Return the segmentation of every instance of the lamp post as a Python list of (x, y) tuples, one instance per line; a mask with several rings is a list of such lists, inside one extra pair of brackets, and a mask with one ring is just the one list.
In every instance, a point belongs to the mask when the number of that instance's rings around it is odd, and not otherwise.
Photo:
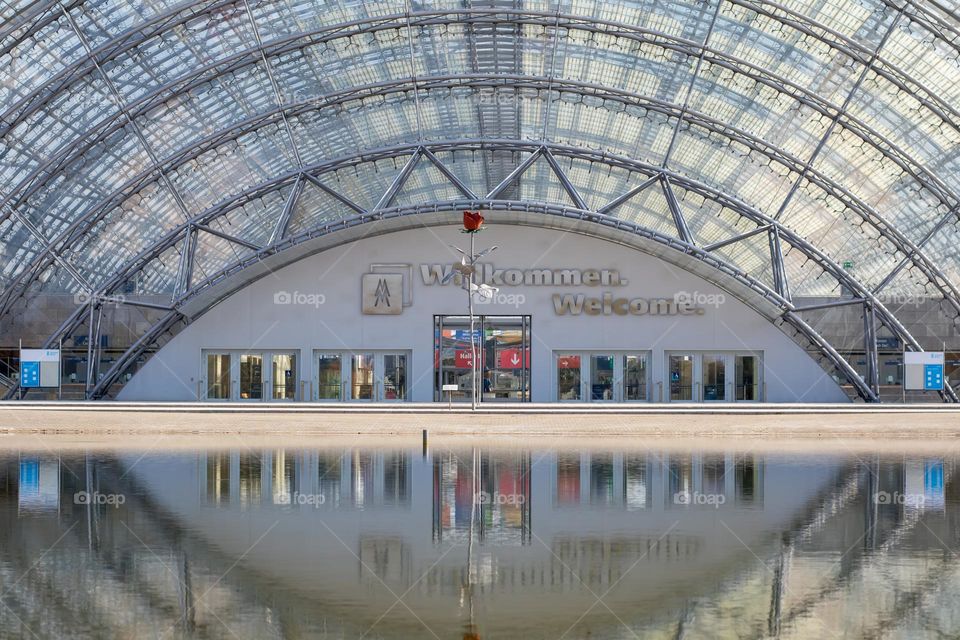
[(460, 265), (456, 265), (450, 277), (457, 273), (461, 274), (468, 297), (468, 310), (470, 326), (469, 332), (471, 360), (471, 409), (475, 410), (480, 397), (480, 392), (478, 388), (478, 358), (480, 354), (477, 344), (475, 332), (474, 293), (486, 299), (492, 296), (498, 290), (483, 283), (478, 285), (474, 282), (477, 260), (497, 249), (495, 246), (477, 253), (475, 249), (475, 236), (483, 227), (484, 218), (479, 211), (463, 211), (463, 233), (469, 234), (470, 240), (469, 254), (457, 247), (453, 247), (463, 255)]

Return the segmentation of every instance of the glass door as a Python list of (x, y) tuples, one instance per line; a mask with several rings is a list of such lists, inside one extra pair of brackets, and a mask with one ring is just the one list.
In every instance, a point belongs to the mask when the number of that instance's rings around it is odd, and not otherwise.
[(610, 354), (592, 354), (590, 357), (590, 401), (615, 401), (614, 369), (615, 357)]
[(759, 386), (759, 358), (754, 355), (737, 355), (735, 358), (735, 399), (738, 401), (756, 401), (760, 399)]
[(668, 359), (668, 370), (670, 395), (669, 397), (671, 401), (690, 401), (694, 400), (693, 392), (694, 372), (694, 356), (689, 354), (671, 354)]
[(472, 362), (471, 338), (474, 343), (478, 359), (478, 388), (481, 400), (489, 402), (529, 402), (531, 395), (530, 345), (531, 337), (531, 316), (476, 316), (474, 324), (474, 332), (471, 337), (469, 316), (434, 316), (435, 345), (434, 356), (435, 364), (434, 397), (436, 401), (470, 401), (472, 388)]
[(646, 354), (626, 354), (623, 359), (623, 401), (628, 402), (644, 401), (648, 400), (648, 371)]
[(369, 401), (374, 399), (374, 353), (353, 353), (351, 357), (350, 385), (351, 391), (350, 399), (356, 401)]
[(726, 363), (727, 359), (726, 355), (707, 354), (702, 355), (701, 373), (703, 393), (701, 400), (707, 402), (722, 402), (727, 400), (726, 377)]
[(407, 399), (407, 353), (384, 353), (381, 357), (382, 363), (379, 368), (381, 372), (378, 381), (379, 396), (378, 401), (403, 401)]
[(264, 390), (263, 363), (263, 355), (256, 353), (246, 353), (240, 355), (239, 364), (239, 398), (242, 400), (263, 400)]
[(582, 401), (581, 355), (577, 354), (561, 353), (556, 355), (557, 381), (557, 397), (559, 401)]
[(231, 355), (224, 353), (207, 353), (206, 358), (206, 400), (231, 400)]
[(270, 381), (271, 392), (270, 400), (296, 400), (297, 393), (296, 389), (297, 383), (297, 356), (292, 353), (272, 353), (271, 358)]
[(320, 353), (317, 357), (317, 400), (322, 401), (341, 400), (343, 396), (342, 358), (340, 353)]

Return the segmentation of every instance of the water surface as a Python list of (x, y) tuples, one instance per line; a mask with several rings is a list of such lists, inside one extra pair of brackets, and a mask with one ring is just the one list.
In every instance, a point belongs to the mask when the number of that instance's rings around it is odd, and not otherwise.
[(960, 632), (960, 562), (956, 556), (960, 495), (954, 458), (912, 455), (759, 454), (747, 450), (521, 449), (476, 446), (453, 449), (248, 449), (237, 443), (224, 450), (98, 452), (0, 451), (0, 638), (621, 638), (899, 638), (956, 637)]

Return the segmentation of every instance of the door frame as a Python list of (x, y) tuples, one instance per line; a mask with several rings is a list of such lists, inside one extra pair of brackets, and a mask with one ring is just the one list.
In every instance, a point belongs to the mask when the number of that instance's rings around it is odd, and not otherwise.
[[(640, 403), (651, 402), (651, 378), (652, 350), (633, 349), (554, 349), (552, 355), (552, 374), (554, 399), (558, 402), (567, 403), (581, 402), (590, 403)], [(577, 400), (568, 399), (564, 400), (559, 397), (559, 358), (576, 355), (580, 360), (580, 396)], [(641, 356), (645, 359), (647, 376), (645, 383), (645, 400), (625, 400), (625, 365), (627, 356)], [(594, 356), (608, 356), (613, 358), (613, 377), (612, 398), (608, 400), (593, 399), (592, 378)]]

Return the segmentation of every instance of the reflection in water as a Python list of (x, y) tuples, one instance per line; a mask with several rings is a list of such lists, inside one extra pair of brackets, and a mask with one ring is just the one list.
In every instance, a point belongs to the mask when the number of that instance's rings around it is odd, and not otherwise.
[(898, 457), (763, 456), (735, 451), (522, 451), (479, 447), (431, 452), (379, 449), (201, 451), (187, 454), (0, 452), (0, 637), (87, 638), (155, 636), (184, 638), (351, 637), (532, 638), (821, 637), (955, 637), (960, 635), (960, 564), (953, 550), (959, 539), (960, 487), (954, 458)]

